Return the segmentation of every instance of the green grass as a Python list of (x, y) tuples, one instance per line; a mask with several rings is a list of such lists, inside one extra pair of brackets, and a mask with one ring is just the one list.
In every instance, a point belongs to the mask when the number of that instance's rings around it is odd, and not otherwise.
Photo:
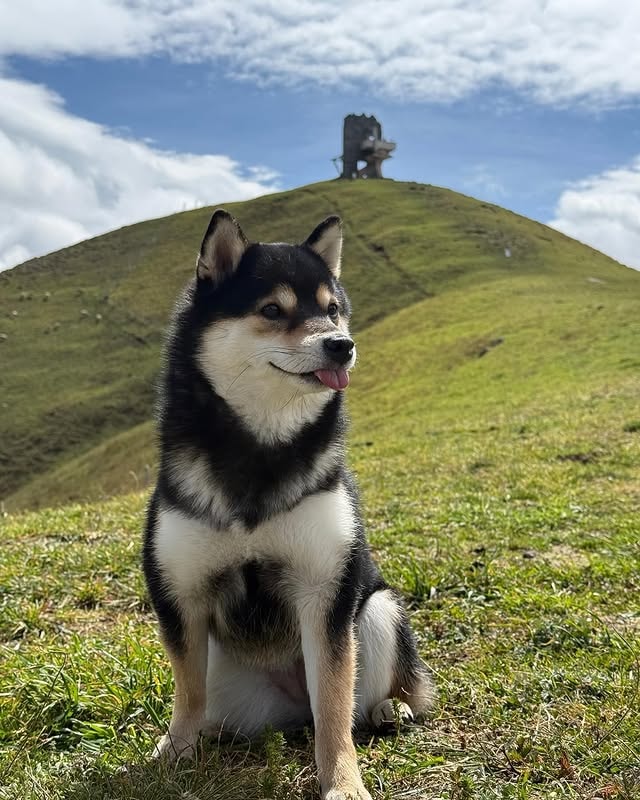
[[(640, 556), (638, 545), (640, 435), (626, 429), (637, 397), (638, 379), (623, 372), (614, 389), (612, 376), (592, 377), (579, 392), (568, 379), (556, 390), (517, 405), (494, 380), (496, 366), (485, 369), (485, 396), (475, 386), (476, 407), (453, 392), (459, 411), (436, 402), (431, 417), (368, 415), (360, 406), (372, 391), (391, 402), (395, 381), (373, 380), (374, 387), (354, 387), (355, 414), (351, 456), (364, 490), (367, 522), (374, 549), (385, 573), (406, 595), (422, 653), (433, 669), (440, 688), (440, 705), (432, 721), (398, 738), (359, 741), (360, 755), (368, 785), (380, 798), (636, 798), (640, 792), (639, 709)], [(4, 555), (0, 580), (3, 592), (0, 734), (5, 748), (6, 797), (88, 798), (309, 798), (315, 793), (311, 748), (306, 737), (286, 741), (274, 735), (256, 743), (207, 744), (198, 765), (159, 771), (143, 759), (169, 715), (171, 680), (144, 594), (138, 563), (143, 494), (102, 503), (7, 517), (3, 523)], [(374, 365), (362, 368), (361, 380), (381, 367), (370, 341)], [(421, 379), (409, 366), (406, 381)]]
[[(380, 800), (575, 800), (640, 797), (640, 376), (640, 275), (541, 226), (444, 190), (407, 184), (324, 184), (248, 203), (236, 209), (250, 235), (300, 239), (323, 213), (339, 210), (347, 222), (345, 273), (355, 302), (359, 362), (348, 395), (352, 419), (349, 455), (362, 487), (369, 536), (384, 573), (405, 595), (422, 653), (433, 670), (440, 690), (439, 707), (425, 725), (386, 739), (358, 738), (359, 755), (368, 788)], [(151, 765), (145, 756), (170, 715), (171, 678), (146, 597), (139, 564), (143, 510), (153, 465), (149, 383), (157, 370), (162, 323), (209, 211), (198, 211), (124, 230), (42, 260), (0, 280), (3, 303), (30, 286), (58, 281), (60, 298), (15, 301), (24, 312), (24, 353), (11, 337), (0, 344), (9, 359), (11, 419), (2, 414), (2, 441), (7, 508), (74, 500), (78, 503), (46, 510), (9, 513), (0, 519), (0, 799), (131, 800), (309, 800), (316, 792), (310, 732), (287, 738), (273, 732), (257, 742), (205, 742), (196, 765)], [(101, 280), (112, 287), (103, 320), (71, 319), (76, 283), (99, 296)], [(59, 339), (40, 337), (38, 325), (68, 313)], [(134, 493), (114, 499), (80, 503), (128, 488)], [(81, 418), (83, 435), (68, 435)]]
[[(440, 430), (420, 440), (413, 433), (394, 441), (388, 459), (383, 441), (367, 445), (367, 430), (354, 425), (352, 459), (363, 485), (370, 538), (386, 576), (402, 589), (410, 608), (421, 651), (434, 671), (441, 692), (438, 710), (425, 726), (391, 739), (359, 738), (359, 751), (367, 783), (378, 798), (635, 798), (640, 790), (638, 635), (640, 631), (638, 521), (640, 436), (625, 431), (625, 395), (585, 397), (574, 402), (571, 414), (503, 419), (502, 424)], [(310, 798), (315, 792), (312, 749), (306, 736), (286, 740), (274, 734), (257, 742), (206, 743), (198, 765), (159, 769), (143, 757), (169, 717), (171, 674), (158, 642), (138, 566), (143, 493), (103, 503), (9, 516), (3, 520), (2, 602), (0, 704), (0, 733), (6, 798), (154, 798)], [(598, 456), (579, 460), (585, 444)]]

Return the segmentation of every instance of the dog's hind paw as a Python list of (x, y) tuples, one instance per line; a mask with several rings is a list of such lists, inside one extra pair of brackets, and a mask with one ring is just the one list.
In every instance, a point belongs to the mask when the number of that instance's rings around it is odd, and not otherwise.
[(160, 738), (153, 749), (152, 756), (155, 759), (162, 759), (170, 762), (180, 759), (184, 759), (191, 760), (195, 758), (198, 733), (194, 733), (190, 731), (184, 733), (174, 732), (170, 731)]
[(219, 724), (219, 723), (207, 721), (202, 727), (200, 732), (202, 736), (209, 738), (216, 738), (220, 736), (224, 731), (223, 725)]
[(405, 703), (401, 701), (389, 698), (379, 703), (372, 709), (370, 717), (373, 727), (377, 730), (387, 730), (400, 727), (414, 721), (414, 716), (410, 707)]

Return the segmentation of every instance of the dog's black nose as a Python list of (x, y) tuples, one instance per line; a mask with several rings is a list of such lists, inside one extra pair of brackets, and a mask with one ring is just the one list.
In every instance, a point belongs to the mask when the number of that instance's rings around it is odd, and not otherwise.
[(323, 345), (326, 351), (334, 361), (343, 364), (347, 363), (351, 358), (353, 353), (354, 343), (350, 338), (342, 336), (336, 337), (324, 338)]

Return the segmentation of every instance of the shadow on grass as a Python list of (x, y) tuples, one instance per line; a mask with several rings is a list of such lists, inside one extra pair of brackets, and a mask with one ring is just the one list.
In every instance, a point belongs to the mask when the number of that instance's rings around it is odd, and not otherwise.
[(72, 782), (64, 794), (65, 800), (253, 800), (296, 798), (310, 800), (318, 796), (312, 752), (303, 737), (295, 737), (293, 747), (279, 732), (271, 732), (254, 743), (236, 741), (229, 743), (204, 741), (199, 750), (198, 757), (192, 762), (182, 760), (172, 764), (141, 757), (137, 762), (119, 768), (97, 763)]

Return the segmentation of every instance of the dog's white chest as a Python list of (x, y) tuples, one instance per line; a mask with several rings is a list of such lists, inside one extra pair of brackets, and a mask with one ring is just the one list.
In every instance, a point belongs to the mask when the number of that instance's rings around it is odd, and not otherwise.
[(174, 509), (161, 509), (155, 539), (155, 553), (164, 574), (170, 578), (172, 592), (182, 598), (200, 596), (210, 580), (224, 571), (251, 561), (276, 563), (282, 566), (293, 583), (302, 591), (314, 591), (335, 580), (340, 573), (355, 534), (353, 509), (346, 489), (341, 485), (334, 490), (319, 492), (304, 499), (292, 510), (275, 515), (251, 531), (238, 522), (226, 529), (215, 529)]

